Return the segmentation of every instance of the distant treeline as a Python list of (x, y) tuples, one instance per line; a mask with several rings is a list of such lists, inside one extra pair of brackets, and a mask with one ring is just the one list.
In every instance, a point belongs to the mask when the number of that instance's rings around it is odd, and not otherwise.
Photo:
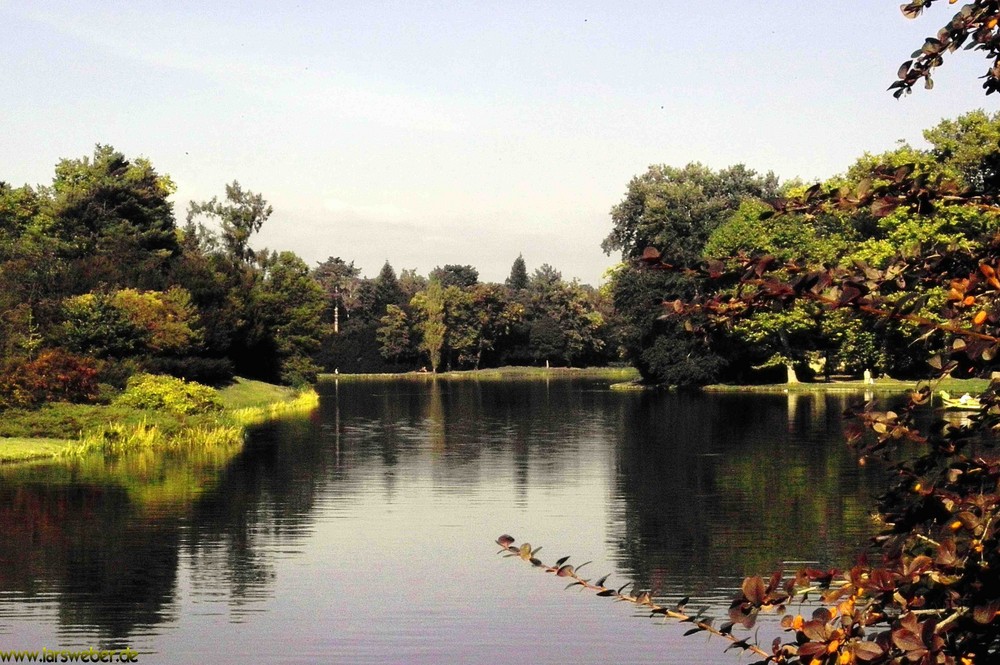
[(329, 297), (335, 330), (319, 356), (322, 366), (349, 372), (395, 371), (422, 368), (430, 371), (492, 367), (503, 365), (602, 365), (617, 357), (618, 349), (613, 337), (613, 316), (608, 297), (590, 286), (565, 281), (557, 270), (544, 263), (529, 276), (523, 257), (517, 256), (505, 284), (479, 282), (478, 272), (472, 265), (447, 265), (433, 269), (428, 277), (418, 276), (414, 270), (403, 270), (398, 277), (388, 261), (374, 279), (359, 278), (358, 269), (336, 257), (327, 260), (313, 272)]
[[(827, 213), (768, 215), (767, 200), (807, 190), (804, 184), (760, 175), (739, 164), (716, 172), (697, 163), (685, 167), (653, 166), (629, 183), (624, 199), (613, 208), (605, 252), (621, 252), (622, 261), (601, 290), (566, 279), (547, 263), (530, 271), (518, 255), (504, 284), (481, 282), (473, 265), (444, 265), (425, 276), (385, 264), (375, 278), (362, 277), (352, 262), (334, 256), (312, 268), (293, 252), (252, 248), (250, 242), (274, 212), (263, 196), (231, 183), (221, 198), (189, 203), (183, 223), (178, 223), (171, 199), (175, 185), (143, 158), (130, 160), (109, 146), (97, 146), (92, 156), (59, 161), (50, 186), (0, 186), (0, 406), (27, 406), (54, 400), (94, 401), (140, 372), (164, 373), (215, 385), (238, 375), (289, 384), (311, 382), (319, 371), (362, 372), (471, 369), (505, 365), (600, 365), (627, 358), (647, 381), (679, 385), (783, 379), (786, 371), (859, 373), (865, 369), (905, 378), (923, 373), (928, 348), (944, 342), (906, 321), (889, 318), (877, 327), (864, 324), (849, 307), (829, 308), (804, 300), (743, 316), (677, 311), (669, 303), (715, 294), (723, 297), (738, 285), (713, 280), (704, 266), (733, 267), (753, 256), (768, 255), (781, 264), (883, 268), (900, 254), (931, 259), (955, 247), (973, 251), (1000, 238), (1000, 215), (974, 206), (940, 203), (917, 214), (904, 207), (878, 211), (849, 205)], [(879, 191), (884, 164), (897, 165), (927, 182), (955, 181), (975, 196), (1000, 196), (1000, 116), (977, 111), (925, 131), (929, 149), (901, 145), (883, 155), (864, 155), (844, 173), (819, 184), (821, 191)], [(931, 321), (959, 288), (949, 284), (915, 283), (899, 286), (899, 306)], [(649, 270), (642, 258), (651, 246), (675, 269)]]
[(121, 388), (130, 376), (142, 371), (170, 374), (217, 385), (237, 375), (290, 384), (309, 382), (322, 370), (347, 372), (484, 367), (502, 363), (574, 365), (604, 363), (617, 355), (609, 300), (591, 287), (563, 280), (559, 272), (545, 264), (530, 274), (519, 256), (505, 285), (480, 282), (474, 266), (443, 266), (425, 277), (404, 269), (398, 276), (388, 262), (375, 278), (362, 278), (354, 264), (334, 257), (312, 268), (293, 252), (252, 248), (251, 240), (274, 212), (262, 195), (244, 190), (236, 181), (225, 187), (224, 197), (189, 203), (183, 223), (178, 222), (171, 197), (176, 187), (145, 158), (129, 159), (111, 147), (99, 145), (91, 156), (59, 161), (51, 185), (15, 187), (0, 183), (0, 404), (24, 406), (60, 399), (91, 401), (105, 388)]

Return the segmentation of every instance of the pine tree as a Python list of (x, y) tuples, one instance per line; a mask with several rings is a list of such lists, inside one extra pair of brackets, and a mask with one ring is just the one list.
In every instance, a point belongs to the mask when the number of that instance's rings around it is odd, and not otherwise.
[(515, 291), (519, 291), (527, 288), (529, 281), (525, 263), (523, 257), (520, 253), (513, 263), (509, 278), (505, 282), (506, 286)]

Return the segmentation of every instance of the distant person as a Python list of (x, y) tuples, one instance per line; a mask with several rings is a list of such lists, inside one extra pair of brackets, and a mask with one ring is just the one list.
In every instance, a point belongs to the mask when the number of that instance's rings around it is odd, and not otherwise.
[(866, 368), (863, 373), (864, 381), (865, 385), (874, 385), (874, 379), (871, 370)]
[(971, 395), (967, 392), (966, 393), (962, 395), (959, 399), (960, 404), (964, 405), (969, 403), (972, 399)]

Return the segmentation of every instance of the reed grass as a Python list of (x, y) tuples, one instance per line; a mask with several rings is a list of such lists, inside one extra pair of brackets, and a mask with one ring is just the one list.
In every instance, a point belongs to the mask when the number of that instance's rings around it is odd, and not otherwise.
[(114, 405), (47, 404), (35, 411), (14, 410), (6, 412), (0, 427), (0, 463), (83, 456), (97, 452), (113, 457), (141, 450), (172, 451), (191, 451), (242, 446), (247, 428), (272, 420), (299, 413), (307, 413), (318, 405), (319, 395), (313, 390), (298, 392), (291, 388), (238, 378), (234, 384), (221, 390), (218, 397), (225, 407), (222, 412), (191, 414), (175, 414), (162, 409), (153, 410)]
[(230, 409), (219, 414), (206, 415), (201, 419), (172, 431), (143, 420), (137, 423), (110, 422), (98, 428), (83, 432), (75, 444), (61, 451), (64, 456), (81, 456), (96, 452), (112, 456), (122, 455), (139, 450), (189, 451), (201, 449), (224, 448), (242, 445), (248, 428), (290, 415), (307, 413), (319, 405), (319, 395), (311, 388), (286, 401), (274, 402), (258, 406)]

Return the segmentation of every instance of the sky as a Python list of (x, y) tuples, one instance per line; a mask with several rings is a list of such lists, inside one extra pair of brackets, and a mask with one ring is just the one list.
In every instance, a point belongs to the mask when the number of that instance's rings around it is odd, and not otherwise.
[(901, 17), (898, 0), (772, 0), (548, 2), (353, 2), (345, 0), (306, 2), (45, 2), (0, 0), (0, 180), (15, 184), (49, 184), (57, 161), (91, 154), (95, 143), (110, 144), (130, 158), (143, 156), (176, 183), (175, 212), (183, 222), (188, 202), (224, 195), (224, 184), (234, 180), (266, 197), (275, 210), (254, 245), (299, 253), (310, 265), (337, 255), (374, 277), (384, 262), (423, 273), (444, 264), (474, 264), (485, 281), (503, 281), (519, 253), (531, 271), (546, 262), (570, 278), (596, 285), (619, 257), (604, 255), (599, 244), (611, 229), (609, 210), (623, 198), (630, 179), (652, 164), (683, 165), (696, 160), (716, 170), (738, 163), (782, 177), (814, 180), (842, 172), (861, 154), (892, 149), (900, 139), (921, 146), (921, 130), (979, 107), (994, 113), (1000, 96), (984, 97), (978, 79), (988, 67), (980, 54), (963, 51), (950, 56), (935, 78), (935, 88), (896, 101), (886, 90), (900, 64), (956, 10), (941, 2), (914, 22)]

